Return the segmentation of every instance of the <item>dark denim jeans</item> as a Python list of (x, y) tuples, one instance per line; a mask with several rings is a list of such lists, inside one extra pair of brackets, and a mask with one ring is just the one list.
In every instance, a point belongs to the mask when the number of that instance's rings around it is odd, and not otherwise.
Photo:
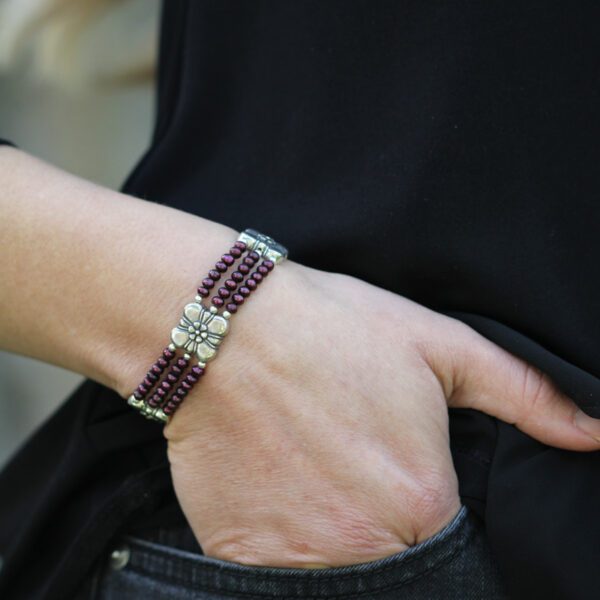
[(173, 544), (159, 543), (138, 537), (126, 536), (116, 541), (112, 554), (98, 570), (83, 597), (99, 600), (153, 599), (199, 599), (206, 600), (241, 599), (251, 600), (288, 599), (318, 600), (339, 599), (389, 600), (393, 599), (422, 600), (498, 600), (507, 598), (486, 541), (483, 524), (464, 506), (451, 523), (435, 536), (401, 553), (372, 562), (346, 567), (311, 570), (251, 567), (214, 559), (178, 548), (175, 539), (177, 532), (157, 531), (150, 539), (173, 540)]

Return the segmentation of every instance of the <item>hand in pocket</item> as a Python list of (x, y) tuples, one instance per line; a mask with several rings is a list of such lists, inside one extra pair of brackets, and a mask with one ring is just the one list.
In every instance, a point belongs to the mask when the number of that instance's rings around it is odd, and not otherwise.
[(473, 407), (514, 423), (543, 442), (577, 450), (596, 450), (600, 442), (576, 427), (575, 406), (538, 372), (490, 343), (468, 327), (389, 292), (344, 275), (325, 273), (288, 262), (261, 289), (240, 315), (205, 378), (165, 429), (176, 492), (184, 511), (206, 555), (249, 565), (297, 567), (336, 566), (370, 561), (396, 553), (437, 533), (457, 514), (460, 505), (449, 447), (447, 405)]

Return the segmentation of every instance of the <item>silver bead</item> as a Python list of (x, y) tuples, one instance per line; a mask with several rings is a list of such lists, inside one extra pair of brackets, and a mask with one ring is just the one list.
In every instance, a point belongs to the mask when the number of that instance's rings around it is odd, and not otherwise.
[(128, 404), (134, 408), (139, 409), (143, 406), (144, 402), (145, 401), (136, 399), (134, 395), (132, 395), (127, 399)]
[(226, 319), (229, 319), (231, 317), (231, 313), (229, 311), (225, 310), (222, 314), (222, 317)]
[(172, 351), (173, 352), (177, 351), (176, 350), (176, 346), (172, 343), (170, 343), (168, 347), (168, 349)]
[(153, 413), (153, 419), (164, 423), (168, 423), (169, 419), (169, 415), (165, 414), (162, 408), (157, 408)]
[(144, 403), (139, 409), (142, 414), (143, 415), (147, 418), (151, 418), (153, 409), (146, 404)]

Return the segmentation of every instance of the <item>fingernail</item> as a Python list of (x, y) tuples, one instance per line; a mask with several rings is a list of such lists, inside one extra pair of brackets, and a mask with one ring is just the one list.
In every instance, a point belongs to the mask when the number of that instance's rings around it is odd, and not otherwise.
[(585, 433), (593, 438), (598, 442), (600, 442), (600, 419), (592, 418), (581, 410), (579, 408), (574, 419), (576, 426)]

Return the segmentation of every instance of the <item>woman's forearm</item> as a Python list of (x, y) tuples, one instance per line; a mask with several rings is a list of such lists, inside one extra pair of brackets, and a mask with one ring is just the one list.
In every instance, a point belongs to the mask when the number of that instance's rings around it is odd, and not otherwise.
[(194, 296), (194, 284), (236, 237), (237, 232), (232, 229), (180, 211), (118, 193), (73, 176), (13, 148), (3, 147), (0, 151), (0, 231), (3, 255), (0, 265), (0, 347), (72, 370), (125, 393), (123, 386), (136, 380), (168, 340), (168, 335), (183, 305)]

